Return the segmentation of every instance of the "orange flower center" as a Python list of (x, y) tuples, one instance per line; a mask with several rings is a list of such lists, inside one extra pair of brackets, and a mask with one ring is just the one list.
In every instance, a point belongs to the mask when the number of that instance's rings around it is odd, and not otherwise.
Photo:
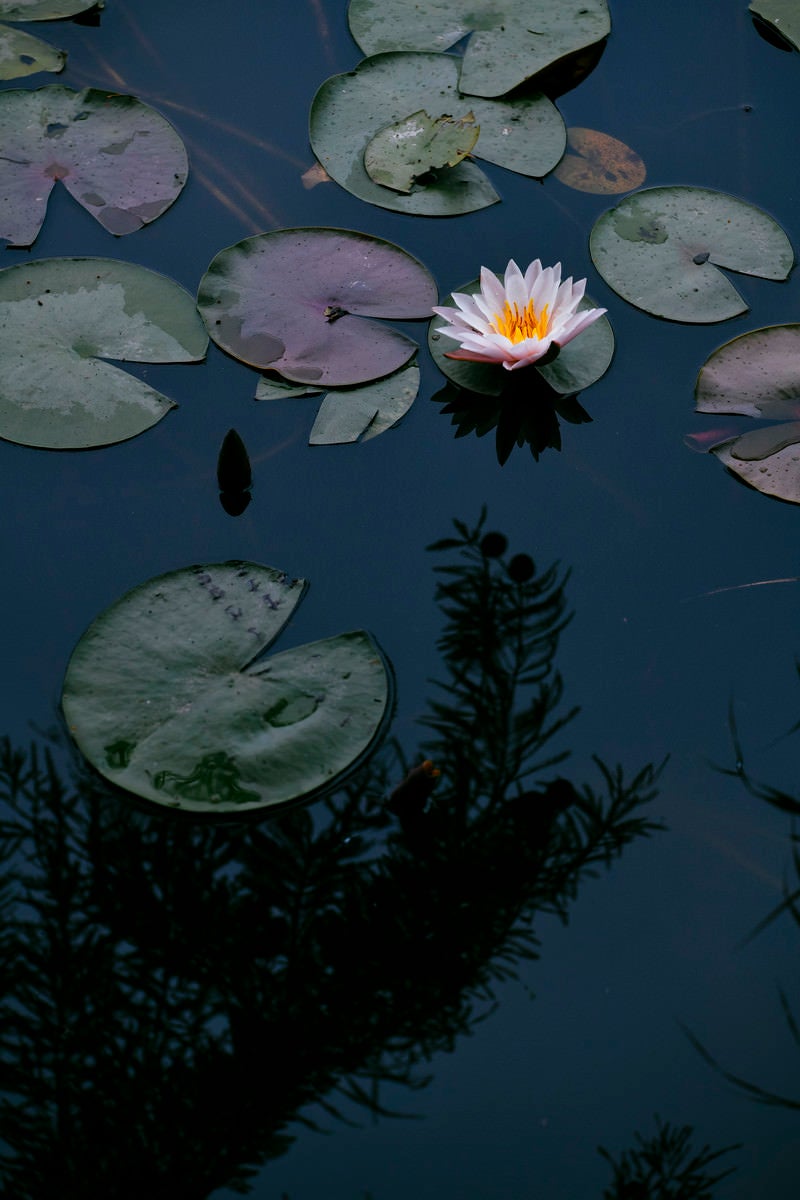
[(545, 339), (548, 329), (548, 305), (544, 306), (541, 313), (537, 315), (532, 299), (521, 312), (516, 304), (511, 305), (507, 300), (504, 305), (502, 313), (494, 313), (493, 326), (496, 332), (507, 338), (514, 344), (530, 338)]

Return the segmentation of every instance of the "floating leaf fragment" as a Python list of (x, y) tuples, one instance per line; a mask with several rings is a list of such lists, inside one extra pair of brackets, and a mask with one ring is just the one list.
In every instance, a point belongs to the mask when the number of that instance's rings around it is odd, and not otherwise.
[(63, 70), (67, 56), (64, 51), (57, 49), (46, 42), (25, 32), (0, 24), (0, 80), (6, 80), (20, 78), (43, 71), (56, 73)]
[(751, 0), (749, 10), (758, 17), (772, 26), (779, 36), (789, 42), (796, 49), (800, 49), (800, 3), (796, 0)]
[(4, 149), (0, 164), (0, 236), (15, 246), (29, 246), (35, 241), (44, 220), (49, 194), (58, 179), (73, 197), (112, 234), (125, 235), (156, 219), (174, 202), (184, 185), (188, 170), (186, 151), (179, 135), (164, 117), (134, 97), (92, 89), (77, 92), (57, 84), (38, 89), (0, 91), (0, 143)]
[(398, 331), (371, 318), (426, 319), (436, 298), (436, 284), (427, 269), (408, 253), (392, 243), (350, 230), (319, 228), (297, 228), (257, 235), (218, 252), (201, 281), (197, 304), (213, 340), (233, 356), (256, 367), (277, 371), (288, 380), (322, 387), (355, 385), (393, 373), (413, 356), (417, 345)]
[(390, 680), (379, 648), (366, 632), (358, 630), (261, 658), (293, 613), (307, 585), (273, 568), (245, 561), (189, 567), (153, 579), (132, 590), (98, 616), (79, 641), (70, 659), (61, 698), (69, 729), (83, 754), (111, 782), (159, 805), (199, 814), (237, 814), (295, 801), (329, 787), (367, 753), (386, 721), (391, 697)]
[[(330, 389), (323, 397), (309, 439), (309, 444), (315, 445), (348, 443), (369, 440), (397, 424), (412, 405), (418, 392), (420, 371), (414, 362), (385, 378), (352, 387)], [(256, 391), (256, 400), (268, 400), (322, 395), (324, 390), (267, 378), (262, 375)]]
[(555, 177), (562, 183), (576, 190), (594, 194), (614, 194), (630, 191), (641, 186), (646, 179), (646, 167), (639, 155), (623, 142), (599, 131), (578, 127), (569, 127), (567, 131), (568, 151), (554, 170)]
[(0, 271), (0, 436), (12, 442), (51, 449), (80, 448), (110, 444), (135, 436), (159, 421), (175, 404), (146, 384), (100, 358), (137, 362), (193, 362), (203, 359), (208, 340), (191, 296), (174, 281), (138, 265), (100, 258), (62, 258), (20, 264)]
[(795, 261), (788, 237), (774, 219), (762, 210), (734, 196), (704, 188), (675, 186), (651, 188), (631, 194), (597, 220), (590, 235), (590, 251), (596, 267), (608, 284), (628, 302), (656, 316), (689, 323), (710, 323), (725, 320), (746, 311), (748, 306), (719, 268), (773, 280), (786, 279)]
[(64, 19), (86, 11), (97, 4), (97, 0), (0, 0), (0, 19), (12, 21), (35, 21)]
[(786, 324), (757, 329), (739, 336), (714, 351), (700, 371), (695, 389), (696, 411), (700, 413), (729, 413), (782, 422), (739, 435), (708, 448), (729, 469), (760, 492), (800, 504), (800, 324)]
[(322, 183), (332, 181), (324, 167), (319, 163), (315, 163), (301, 175), (301, 181), (304, 188), (308, 190)]
[(350, 0), (348, 19), (353, 37), (367, 56), (389, 51), (445, 51), (468, 36), (459, 86), (464, 94), (488, 97), (501, 96), (566, 57), (607, 37), (611, 24), (606, 0), (505, 0), (501, 6), (492, 0), (427, 0), (423, 6), (415, 0)]
[(464, 96), (459, 90), (459, 60), (450, 55), (427, 53), (383, 53), (363, 61), (351, 72), (330, 77), (319, 89), (310, 108), (310, 139), (315, 154), (334, 181), (364, 201), (398, 211), (429, 216), (452, 216), (483, 209), (499, 200), (497, 192), (475, 162), (467, 158), (418, 184), (406, 195), (376, 184), (366, 171), (363, 158), (370, 142), (381, 130), (421, 110), (435, 114), (472, 112), (481, 132), (473, 151), (475, 157), (536, 178), (543, 177), (557, 165), (567, 143), (564, 122), (549, 98), (539, 93), (505, 101)]
[(364, 154), (364, 165), (367, 173), (374, 182), (402, 193), (410, 193), (415, 182), (422, 176), (438, 168), (454, 167), (472, 151), (478, 139), (480, 131), (472, 111), (459, 119), (446, 114), (433, 118), (423, 109), (397, 122), (393, 122), (377, 132), (367, 144)]

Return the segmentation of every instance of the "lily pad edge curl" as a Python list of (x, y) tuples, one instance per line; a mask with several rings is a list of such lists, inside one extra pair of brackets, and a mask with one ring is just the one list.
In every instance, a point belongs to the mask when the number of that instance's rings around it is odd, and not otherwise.
[(88, 627), (73, 650), (64, 679), (61, 703), (70, 733), (86, 758), (111, 783), (162, 808), (199, 817), (256, 815), (323, 795), (365, 762), (385, 733), (393, 708), (394, 690), (392, 668), (374, 639), (361, 629), (263, 657), (305, 594), (307, 582), (261, 564), (234, 561), (182, 568), (141, 583), (105, 609)]

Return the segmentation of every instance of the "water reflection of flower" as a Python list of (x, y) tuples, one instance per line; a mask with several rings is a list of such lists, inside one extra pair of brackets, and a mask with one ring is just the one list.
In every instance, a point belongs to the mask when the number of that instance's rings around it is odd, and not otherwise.
[(502, 284), (496, 275), (486, 267), (481, 268), (481, 287), (475, 294), (453, 293), (454, 307), (446, 306), (434, 307), (433, 312), (448, 322), (436, 331), (458, 342), (461, 350), (446, 353), (449, 358), (486, 363), (501, 363), (508, 371), (528, 366), (543, 358), (553, 346), (560, 347), (568, 343), (607, 311), (603, 307), (577, 311), (585, 291), (586, 279), (573, 282), (571, 277), (561, 283), (561, 263), (543, 269), (539, 259), (529, 265), (524, 275), (515, 261), (509, 260)]

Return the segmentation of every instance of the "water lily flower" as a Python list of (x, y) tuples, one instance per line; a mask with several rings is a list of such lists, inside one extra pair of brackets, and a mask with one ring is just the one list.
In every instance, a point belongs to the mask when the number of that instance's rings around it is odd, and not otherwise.
[(486, 267), (481, 267), (480, 290), (474, 294), (454, 293), (453, 299), (457, 307), (434, 307), (433, 312), (449, 322), (435, 331), (460, 343), (460, 350), (445, 353), (448, 358), (485, 363), (501, 363), (508, 371), (527, 366), (543, 357), (553, 345), (561, 348), (606, 312), (602, 307), (576, 311), (585, 292), (586, 280), (561, 282), (561, 263), (543, 269), (537, 258), (523, 274), (514, 260), (508, 262), (503, 283)]

